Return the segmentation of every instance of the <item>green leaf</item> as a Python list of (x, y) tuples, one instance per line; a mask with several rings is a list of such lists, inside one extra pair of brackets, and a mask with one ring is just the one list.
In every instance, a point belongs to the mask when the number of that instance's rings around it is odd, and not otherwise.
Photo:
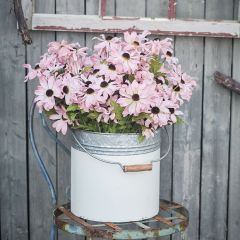
[(154, 56), (150, 61), (150, 72), (152, 72), (155, 76), (159, 76), (159, 71), (162, 65), (160, 58), (158, 56)]
[(141, 113), (137, 116), (133, 116), (132, 119), (134, 122), (142, 119), (146, 119), (150, 118), (150, 115), (147, 113), (142, 113), (144, 112)]
[(76, 112), (72, 112), (68, 113), (68, 116), (71, 121), (74, 121), (75, 120), (78, 113)]
[(128, 79), (131, 83), (132, 82), (136, 79), (135, 78), (134, 74), (128, 74)]
[(177, 119), (176, 124), (181, 124), (185, 123), (184, 119), (180, 118), (182, 117), (176, 116)]
[(81, 71), (81, 73), (87, 72), (91, 71), (92, 68), (89, 66), (85, 66)]
[(145, 135), (144, 137), (141, 133), (138, 137), (138, 142), (141, 143), (145, 140)]
[(67, 112), (71, 112), (75, 111), (80, 110), (79, 106), (76, 104), (71, 104), (73, 105), (69, 105), (67, 108)]
[(117, 103), (113, 101), (111, 101), (111, 106), (113, 107), (113, 111), (115, 114), (117, 120), (119, 121), (123, 120), (123, 114), (122, 116), (123, 108), (124, 107), (122, 107)]
[(44, 114), (48, 117), (51, 115), (56, 114), (56, 112), (54, 108), (52, 108), (52, 109), (48, 111), (44, 110)]
[(98, 118), (99, 114), (98, 112), (94, 111), (95, 112), (91, 112), (86, 116), (89, 118), (93, 120), (96, 120)]

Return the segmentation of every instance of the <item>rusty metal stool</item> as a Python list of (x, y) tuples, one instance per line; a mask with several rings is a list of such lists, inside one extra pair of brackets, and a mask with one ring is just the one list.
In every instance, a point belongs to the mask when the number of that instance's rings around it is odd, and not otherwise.
[(160, 200), (160, 211), (158, 215), (150, 219), (145, 220), (136, 222), (113, 223), (107, 222), (108, 223), (96, 222), (87, 222), (83, 219), (76, 216), (70, 212), (70, 203), (56, 208), (54, 212), (54, 221), (57, 228), (69, 233), (78, 235), (85, 236), (89, 239), (97, 238), (106, 239), (144, 239), (148, 238), (168, 236), (177, 233), (181, 234), (182, 239), (185, 239), (185, 231), (188, 225), (188, 211), (182, 206), (176, 203), (171, 202), (164, 200)]
[[(48, 185), (49, 190), (51, 194), (54, 211), (53, 218), (53, 222), (51, 230), (50, 240), (56, 240), (56, 227), (68, 233), (79, 235), (86, 236), (89, 240), (93, 238), (110, 239), (142, 239), (168, 236), (177, 233), (181, 233), (181, 239), (185, 240), (185, 231), (188, 225), (189, 217), (188, 211), (182, 205), (164, 200), (160, 200), (160, 211), (158, 215), (150, 219), (136, 222), (114, 223), (90, 222), (76, 216), (70, 211), (70, 204), (66, 204), (62, 206), (57, 206), (56, 203), (57, 195), (52, 181), (37, 148), (33, 128), (33, 119), (36, 103), (33, 103), (30, 110), (29, 121), (29, 135), (34, 154), (43, 176)], [(66, 153), (70, 154), (70, 152), (60, 140), (56, 138), (56, 135), (50, 129), (47, 124), (43, 114), (40, 114), (43, 126), (49, 135)]]

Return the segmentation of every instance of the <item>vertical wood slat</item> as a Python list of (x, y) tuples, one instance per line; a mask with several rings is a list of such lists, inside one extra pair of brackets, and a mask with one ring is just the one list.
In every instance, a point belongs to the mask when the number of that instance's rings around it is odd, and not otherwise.
[[(57, 182), (58, 200), (58, 204), (63, 204), (69, 201), (66, 191), (70, 188), (70, 170), (71, 166), (70, 161), (70, 157), (59, 147), (57, 147), (57, 166), (58, 164), (57, 173)], [(56, 0), (56, 14), (84, 14), (85, 7), (85, 1), (74, 0), (68, 1), (70, 0)], [(60, 32), (56, 32), (56, 40), (59, 41), (65, 40), (70, 43), (75, 42), (79, 42), (83, 47), (85, 44), (85, 35), (86, 34), (82, 33)], [(71, 235), (59, 229), (58, 234), (58, 240), (72, 239), (77, 240), (82, 240), (85, 238), (83, 237)], [(66, 137), (61, 134), (58, 134), (58, 138), (64, 142), (70, 149), (72, 138), (69, 132)]]
[[(229, 143), (230, 109), (230, 92), (215, 83), (212, 76), (215, 70), (219, 70), (227, 75), (231, 75), (232, 47), (232, 40), (222, 39), (211, 39), (207, 38), (205, 42), (205, 62), (204, 85), (203, 119), (202, 162), (202, 174), (201, 178), (202, 182), (201, 195), (201, 217), (200, 240), (210, 240), (215, 239), (222, 240), (226, 240), (227, 222), (227, 201), (228, 179)], [(233, 0), (225, 1), (212, 0), (206, 2), (206, 19), (232, 19), (233, 7)]]
[[(168, 155), (161, 161), (160, 176), (160, 197), (164, 199), (171, 200), (172, 198), (172, 151), (170, 151)], [(147, 3), (147, 17), (165, 17), (167, 16), (168, 4), (169, 0), (148, 0)], [(161, 155), (166, 150), (168, 146), (166, 145), (168, 144), (166, 135), (164, 131), (162, 131), (161, 134)], [(173, 135), (172, 127), (167, 127), (170, 138), (170, 143), (172, 146), (172, 133)], [(162, 39), (167, 36), (161, 36), (161, 40)], [(158, 36), (149, 36), (152, 37), (160, 37)]]
[[(239, 238), (240, 220), (240, 206), (239, 202), (240, 196), (240, 191), (239, 187), (240, 179), (240, 166), (239, 162), (240, 154), (240, 137), (239, 139), (240, 133), (240, 113), (239, 109), (240, 103), (240, 97), (237, 93), (232, 93), (232, 97), (231, 128), (230, 143), (231, 141), (230, 150), (230, 160), (229, 192), (228, 223), (228, 240), (234, 240)], [(234, 40), (233, 54), (233, 78), (240, 81), (240, 73), (239, 69), (240, 55), (240, 40)]]
[[(25, 56), (24, 48), (21, 44), (21, 40), (17, 38), (14, 16), (5, 14), (0, 14), (1, 21), (0, 32), (6, 32), (1, 26), (11, 26), (7, 34), (1, 34), (1, 39), (9, 41), (1, 41), (0, 53), (3, 57), (0, 63), (0, 68), (3, 78), (3, 88), (0, 88), (1, 112), (0, 122), (1, 126), (0, 130), (1, 136), (0, 148), (1, 212), (1, 239), (28, 239), (27, 225), (26, 172), (26, 155), (24, 138), (26, 129), (24, 111), (24, 86), (19, 79), (23, 78), (24, 72), (21, 67), (24, 62)], [(226, 235), (227, 199), (228, 145), (230, 118), (230, 95), (228, 91), (217, 85), (209, 78), (215, 70), (219, 70), (226, 74), (231, 76), (231, 40), (217, 39), (206, 39), (205, 62), (203, 130), (203, 167), (202, 171), (201, 240), (224, 239)], [(198, 210), (196, 201), (195, 210), (193, 200), (198, 198), (197, 194), (198, 188), (192, 190), (191, 185), (197, 182), (198, 166), (198, 142), (199, 126), (195, 126), (199, 121), (193, 113), (199, 109), (192, 107), (201, 105), (193, 99), (200, 99), (201, 84), (199, 81), (199, 89), (194, 93), (192, 101), (186, 108), (188, 125), (174, 128), (174, 198), (179, 199), (190, 209), (190, 214), (195, 215), (190, 219), (189, 236), (190, 240), (198, 239), (192, 234), (196, 232), (197, 218), (194, 211)], [(30, 208), (30, 233), (31, 239), (48, 239), (51, 220), (51, 199), (46, 185), (38, 169), (30, 148), (29, 168)], [(232, 98), (231, 131), (229, 193), (228, 235), (229, 240), (238, 239), (240, 209), (238, 202), (240, 196), (239, 189), (239, 137), (240, 132), (239, 119), (239, 96), (234, 93)], [(187, 72), (191, 71), (197, 75), (201, 76), (200, 65), (201, 39), (192, 39), (176, 38), (176, 52)], [(56, 159), (55, 145), (43, 132), (42, 128), (38, 127), (36, 134), (49, 170), (55, 180)], [(45, 52), (47, 43), (54, 40), (54, 33), (33, 33), (34, 44), (27, 49), (27, 61), (33, 64), (38, 60), (41, 53)], [(70, 182), (64, 180), (70, 176), (68, 158), (58, 149), (58, 189), (61, 200), (66, 201), (65, 188)], [(232, 1), (225, 1), (207, 1), (207, 17), (216, 18), (215, 12), (219, 12), (218, 18), (231, 18), (227, 13), (232, 11)], [(240, 79), (238, 68), (240, 45), (238, 40), (234, 40), (233, 75), (234, 79)], [(37, 11), (54, 12), (53, 1), (44, 4), (38, 0)], [(128, 6), (132, 9), (128, 15), (136, 8), (136, 2), (132, 1), (123, 3), (118, 1), (117, 5), (125, 14), (125, 9), (119, 5)], [(147, 10), (151, 17), (151, 11), (155, 11), (157, 4), (152, 0), (147, 0)], [(166, 179), (161, 190), (167, 196), (171, 195), (170, 184)], [(90, 15), (97, 8), (92, 1), (87, 1), (87, 11)], [(32, 81), (28, 88), (28, 106), (33, 96), (32, 92), (34, 88)], [(72, 41), (76, 40), (82, 42), (78, 35), (67, 33), (67, 37)], [(187, 149), (184, 154), (188, 156), (182, 162), (178, 156), (182, 154), (181, 149)], [(162, 174), (170, 175), (171, 167), (171, 162)], [(86, 35), (87, 43), (90, 46), (90, 39), (94, 34)], [(72, 8), (72, 4), (65, 2), (64, 8)], [(60, 239), (71, 239), (70, 235), (66, 233), (65, 238), (60, 235)], [(6, 3), (1, 2), (1, 9), (7, 9)], [(191, 53), (183, 52), (193, 48), (197, 52)], [(8, 75), (9, 63), (11, 62), (11, 74)], [(161, 169), (168, 159), (161, 162)], [(193, 1), (195, 9), (197, 5), (199, 1)], [(12, 191), (6, 190), (6, 186), (10, 186)], [(12, 92), (11, 97), (6, 93)], [(181, 136), (183, 132), (187, 137)], [(13, 105), (7, 106), (12, 101)], [(183, 4), (179, 0), (178, 5)], [(141, 13), (136, 15), (144, 14), (142, 9)], [(223, 9), (217, 8), (221, 5)], [(46, 9), (42, 11), (42, 7)]]
[[(239, 187), (240, 179), (240, 163), (239, 165), (240, 149), (239, 147), (240, 143), (240, 120), (239, 122), (240, 117), (240, 113), (239, 109), (240, 103), (240, 95), (236, 94), (237, 93), (232, 93), (231, 112), (231, 121), (230, 144), (230, 163), (229, 170), (230, 168), (229, 175), (229, 190), (228, 194), (229, 198), (228, 213), (228, 229), (227, 240), (234, 240), (239, 238), (240, 220), (240, 206), (239, 202), (240, 196), (240, 191)], [(233, 68), (232, 72), (233, 78), (240, 82), (240, 71), (239, 67), (240, 57), (240, 40), (238, 39), (233, 41)], [(235, 15), (238, 20), (240, 20), (240, 6), (239, 1), (235, 1), (234, 9), (237, 9)]]
[(9, 239), (28, 240), (28, 212), (27, 189), (27, 158), (26, 125), (26, 110), (25, 87), (23, 83), (24, 73), (22, 66), (25, 62), (25, 48), (22, 44), (22, 42), (18, 35), (16, 28), (16, 21), (14, 15), (9, 13), (12, 6), (10, 1), (1, 1), (0, 4), (0, 65), (1, 78), (0, 97), (1, 104), (0, 105), (0, 222), (1, 226), (0, 239), (4, 240)]
[[(50, 193), (47, 184), (43, 178), (32, 151), (31, 146), (29, 142), (29, 207), (30, 211), (29, 215), (30, 227), (30, 239), (35, 240), (50, 239), (50, 232), (52, 221), (52, 211), (53, 207)], [(46, 167), (55, 187), (56, 185), (56, 145), (49, 137), (41, 125), (38, 114), (36, 114), (34, 118), (34, 129), (37, 143), (40, 153), (44, 160)], [(27, 47), (27, 62), (33, 65), (39, 61), (42, 54), (46, 52), (47, 48), (47, 44), (55, 39), (55, 35), (54, 32), (32, 32), (31, 34), (33, 41), (32, 45)], [(43, 0), (41, 1), (36, 1), (36, 12), (55, 13), (55, 0)], [(37, 85), (37, 80), (35, 81), (31, 81), (28, 85), (28, 105), (30, 108), (34, 95), (34, 91)]]
[[(170, 200), (172, 200), (172, 156), (172, 147), (171, 150), (167, 156), (161, 161), (160, 166), (160, 198)], [(147, 17), (167, 17), (168, 13), (168, 5), (169, 1), (167, 0), (148, 0), (146, 3), (146, 13)], [(168, 146), (167, 144), (168, 144), (166, 135), (164, 131), (162, 131), (161, 134), (161, 143), (160, 147), (161, 151), (161, 155), (165, 152)], [(172, 141), (173, 133), (172, 128), (171, 126), (167, 128), (169, 136), (170, 136), (170, 143), (172, 146)], [(168, 240), (172, 237), (167, 236), (166, 237), (162, 237), (163, 240)], [(159, 38), (159, 36), (153, 35), (151, 35), (150, 38), (155, 38), (155, 37)], [(163, 39), (167, 36), (161, 36), (161, 39)], [(152, 238), (153, 240), (157, 240), (159, 238)], [(154, 227), (154, 224), (151, 225)]]
[[(176, 37), (175, 44), (175, 53), (179, 60), (182, 66), (182, 69), (188, 73), (196, 79), (198, 85), (196, 89), (193, 93), (193, 97), (189, 103), (185, 103), (182, 109), (184, 113), (185, 124), (178, 125), (174, 125), (173, 163), (173, 200), (182, 204), (189, 210), (190, 218), (191, 219), (187, 231), (188, 239), (192, 239), (197, 240), (199, 231), (199, 212), (200, 176), (201, 146), (202, 104), (202, 88), (203, 66), (203, 53), (204, 49), (203, 38), (189, 37), (190, 38)], [(204, 18), (204, 1), (198, 1), (178, 0), (177, 11), (177, 18)], [(176, 235), (173, 239), (180, 239), (180, 235)]]

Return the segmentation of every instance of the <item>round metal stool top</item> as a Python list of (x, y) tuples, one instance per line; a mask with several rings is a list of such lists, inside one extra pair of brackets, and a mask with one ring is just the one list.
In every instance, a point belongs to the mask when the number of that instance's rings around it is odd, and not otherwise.
[(160, 210), (157, 216), (150, 219), (145, 220), (136, 222), (114, 223), (106, 222), (97, 222), (87, 221), (72, 214), (70, 210), (70, 204), (66, 204), (62, 206), (60, 206), (54, 210), (54, 217), (55, 225), (60, 229), (69, 233), (79, 235), (86, 236), (89, 238), (118, 239), (141, 239), (146, 238), (159, 237), (171, 235), (178, 232), (183, 233), (188, 226), (189, 216), (187, 209), (182, 206), (182, 205), (164, 200), (160, 200)]

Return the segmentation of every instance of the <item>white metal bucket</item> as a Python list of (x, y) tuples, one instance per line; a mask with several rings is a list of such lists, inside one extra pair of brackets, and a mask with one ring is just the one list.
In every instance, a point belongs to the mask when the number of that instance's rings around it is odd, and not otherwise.
[[(137, 134), (107, 134), (78, 131), (77, 138), (83, 148), (94, 156), (92, 157), (80, 147), (75, 145), (71, 149), (71, 210), (74, 214), (87, 220), (107, 222), (118, 222), (137, 221), (153, 217), (158, 213), (159, 209), (160, 173), (160, 140), (159, 130), (154, 137), (139, 144), (137, 138)], [(102, 160), (109, 161), (109, 163), (96, 160), (95, 156)], [(152, 163), (150, 161), (159, 161)], [(119, 166), (122, 165), (123, 169)]]

